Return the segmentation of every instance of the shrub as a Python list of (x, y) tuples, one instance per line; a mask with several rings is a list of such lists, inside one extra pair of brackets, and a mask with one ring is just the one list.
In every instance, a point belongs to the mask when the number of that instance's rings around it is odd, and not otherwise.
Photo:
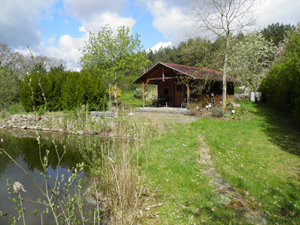
[[(117, 100), (119, 101), (121, 98), (122, 94), (122, 90), (119, 88), (117, 88)], [(111, 95), (113, 99), (114, 97), (114, 89), (115, 91), (114, 86), (111, 86)], [(109, 89), (108, 90), (107, 88), (106, 93), (109, 94)]]
[(300, 84), (300, 29), (299, 25), (297, 29), (293, 32), (289, 34), (283, 45), (283, 50), (282, 59), (274, 64), (274, 65), (269, 71), (260, 88), (263, 94), (263, 100), (268, 102), (268, 104), (280, 110), (286, 111), (294, 116), (295, 121), (299, 122), (300, 108), (299, 104), (300, 92), (299, 88)]
[(212, 116), (217, 117), (223, 117), (225, 113), (225, 110), (221, 107), (215, 106), (211, 108), (211, 110)]
[(9, 113), (12, 115), (18, 114), (19, 112), (19, 107), (16, 105), (11, 105), (9, 108)]
[[(103, 78), (98, 74), (84, 70), (80, 72), (76, 72), (57, 70), (52, 70), (46, 75), (40, 72), (39, 75), (47, 102), (47, 110), (52, 111), (62, 110), (64, 109), (71, 110), (78, 105), (89, 104), (91, 110), (105, 110), (107, 107), (107, 95), (103, 83)], [(27, 76), (25, 76), (19, 87), (21, 103), (26, 111), (33, 111), (32, 91), (34, 94), (34, 102), (36, 110), (45, 106), (43, 94), (40, 87), (37, 74), (35, 72)]]
[[(136, 88), (133, 93), (132, 96), (136, 98), (142, 98), (143, 95), (142, 88)], [(148, 92), (144, 92), (145, 99), (148, 95)]]
[(37, 112), (38, 116), (41, 116), (45, 114), (45, 108), (43, 107), (39, 107), (38, 111)]

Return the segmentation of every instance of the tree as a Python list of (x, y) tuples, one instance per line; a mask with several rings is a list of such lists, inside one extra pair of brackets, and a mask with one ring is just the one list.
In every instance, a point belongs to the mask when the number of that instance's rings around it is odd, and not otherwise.
[(296, 28), (291, 32), (287, 35), (282, 46), (281, 56), (280, 58), (269, 71), (266, 77), (263, 81), (260, 89), (263, 93), (264, 100), (265, 100), (272, 106), (280, 110), (283, 110), (294, 116), (295, 121), (300, 125), (300, 60), (300, 24), (298, 24)]
[(118, 27), (116, 35), (114, 34), (110, 27), (107, 25), (101, 28), (97, 35), (91, 32), (89, 34), (89, 39), (84, 48), (82, 52), (83, 56), (79, 59), (84, 69), (91, 69), (95, 71), (114, 75), (114, 79), (115, 91), (114, 95), (116, 107), (116, 116), (118, 113), (117, 92), (117, 81), (118, 75), (121, 71), (125, 71), (127, 69), (137, 68), (141, 69), (145, 66), (149, 64), (149, 60), (146, 59), (146, 53), (142, 49), (138, 35), (130, 35), (130, 29), (124, 26)]
[(1, 67), (0, 65), (0, 97), (0, 110), (1, 110), (8, 107), (9, 105), (13, 103), (17, 103), (19, 100), (19, 93), (18, 88), (20, 81), (17, 75), (10, 68), (6, 67)]
[(236, 78), (241, 81), (242, 84), (248, 87), (250, 86), (254, 92), (256, 99), (256, 93), (262, 81), (265, 77), (265, 75), (268, 70), (273, 63), (274, 55), (276, 47), (273, 43), (265, 40), (261, 33), (254, 31), (248, 35), (241, 41), (236, 44), (233, 48), (233, 54), (230, 61), (231, 65), (229, 68), (229, 72)]
[(41, 72), (45, 74), (47, 74), (47, 72), (43, 65), (41, 65), (43, 64), (39, 62), (37, 63), (36, 63), (34, 67), (33, 67), (31, 71), (32, 73), (35, 72)]
[(230, 40), (232, 35), (239, 32), (245, 28), (249, 26), (253, 25), (255, 20), (254, 15), (256, 3), (256, 0), (187, 0), (186, 5), (190, 15), (192, 21), (194, 21), (195, 25), (194, 27), (214, 36), (224, 38), (225, 42), (224, 56), (223, 61), (223, 108), (227, 107), (226, 106), (226, 97), (227, 91), (226, 82), (228, 59), (228, 52), (230, 45)]
[(23, 56), (18, 52), (14, 52), (8, 45), (4, 43), (0, 43), (0, 66), (7, 67), (8, 67), (20, 77), (21, 77), (21, 69), (20, 65)]
[(284, 38), (286, 37), (288, 33), (295, 29), (295, 26), (289, 24), (287, 25), (277, 23), (275, 24), (268, 25), (268, 27), (261, 30), (262, 35), (264, 36), (267, 41), (273, 41), (273, 42), (277, 47), (280, 42), (283, 42)]

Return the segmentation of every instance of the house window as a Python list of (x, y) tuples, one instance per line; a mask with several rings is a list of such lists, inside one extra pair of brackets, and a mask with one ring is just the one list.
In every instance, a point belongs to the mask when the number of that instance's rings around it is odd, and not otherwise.
[(183, 88), (182, 85), (177, 85), (176, 88), (177, 93), (178, 92), (182, 92)]
[(164, 95), (168, 95), (169, 93), (169, 89), (168, 88), (164, 88)]

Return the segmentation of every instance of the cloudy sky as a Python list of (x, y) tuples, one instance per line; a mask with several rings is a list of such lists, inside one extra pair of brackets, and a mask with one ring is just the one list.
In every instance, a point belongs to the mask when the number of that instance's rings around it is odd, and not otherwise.
[[(129, 27), (133, 33), (138, 33), (145, 49), (151, 48), (155, 50), (162, 46), (175, 46), (181, 41), (186, 40), (188, 31), (191, 29), (191, 22), (187, 20), (184, 0), (0, 0), (0, 43), (6, 43), (12, 48), (23, 53), (27, 53), (26, 46), (30, 45), (34, 54), (45, 55), (50, 57), (61, 58), (65, 60), (68, 68), (80, 68), (78, 62), (81, 55), (79, 49), (83, 49), (84, 42), (88, 40), (88, 32), (97, 33), (103, 25), (109, 24), (114, 31), (119, 26), (124, 25)], [(261, 0), (263, 4), (256, 27), (259, 29), (273, 23), (291, 24), (296, 25), (300, 20), (300, 16), (299, 12), (300, 4), (300, 0)]]

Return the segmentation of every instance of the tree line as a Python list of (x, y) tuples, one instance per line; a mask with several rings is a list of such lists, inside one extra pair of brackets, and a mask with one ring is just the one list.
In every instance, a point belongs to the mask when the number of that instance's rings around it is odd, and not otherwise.
[(260, 89), (263, 93), (264, 100), (268, 102), (268, 104), (278, 109), (289, 113), (299, 125), (300, 123), (300, 56), (300, 23), (292, 30), (294, 31), (289, 32), (283, 42), (279, 42), (278, 48), (275, 53), (275, 63), (268, 72), (265, 79), (263, 81)]
[[(105, 110), (107, 107), (107, 95), (106, 88), (103, 83), (103, 77), (96, 72), (85, 70), (81, 70), (80, 72), (72, 71), (66, 71), (61, 67), (50, 68), (52, 69), (47, 73), (38, 71), (33, 71), (32, 73), (25, 76), (23, 81), (20, 83), (19, 90), (20, 100), (25, 111), (32, 111), (47, 107), (47, 110), (52, 111), (59, 111), (64, 109), (71, 110), (82, 105), (89, 105), (90, 110)], [(46, 100), (46, 107), (45, 104), (44, 97)], [(43, 89), (43, 93), (41, 87), (41, 85)]]
[[(128, 28), (119, 27), (117, 34), (113, 33), (107, 25), (97, 34), (90, 34), (90, 40), (82, 51), (83, 55), (81, 59), (83, 70), (79, 72), (65, 71), (65, 61), (36, 55), (34, 64), (30, 54), (24, 56), (11, 50), (7, 45), (1, 43), (0, 54), (1, 65), (0, 70), (0, 79), (1, 91), (0, 108), (2, 109), (13, 103), (21, 101), (26, 111), (32, 111), (34, 103), (37, 107), (43, 107), (43, 99), (36, 73), (39, 72), (42, 86), (45, 88), (44, 93), (47, 99), (48, 109), (52, 111), (72, 108), (79, 104), (89, 104), (94, 109), (105, 109), (107, 96), (105, 92), (109, 83), (117, 84), (123, 91), (132, 90), (136, 87), (131, 84), (133, 80), (158, 62), (173, 63), (222, 71), (223, 66), (224, 52), (226, 45), (225, 40), (221, 37), (214, 40), (209, 40), (197, 37), (180, 42), (176, 47), (161, 48), (157, 51), (150, 50), (146, 53), (140, 45), (139, 36), (130, 35)], [(289, 25), (277, 24), (270, 25), (264, 29), (247, 34), (240, 33), (230, 36), (231, 46), (228, 51), (229, 58), (228, 62), (230, 75), (240, 80), (242, 85), (249, 87), (256, 92), (262, 81), (273, 69), (274, 59), (280, 57), (282, 61), (287, 51), (287, 40), (296, 27)], [(115, 54), (118, 50), (115, 46), (122, 46), (119, 53)], [(103, 54), (99, 54), (100, 47)], [(31, 92), (34, 92), (33, 101)], [(105, 47), (104, 43), (109, 43)]]

